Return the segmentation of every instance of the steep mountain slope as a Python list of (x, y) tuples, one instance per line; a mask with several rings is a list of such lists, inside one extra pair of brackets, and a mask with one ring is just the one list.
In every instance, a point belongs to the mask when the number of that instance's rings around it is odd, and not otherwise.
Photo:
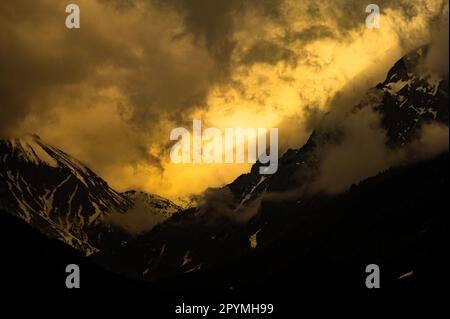
[(97, 250), (86, 234), (87, 228), (99, 222), (104, 214), (112, 208), (123, 211), (132, 205), (127, 198), (108, 187), (106, 182), (93, 173), (90, 169), (69, 155), (45, 143), (37, 135), (30, 135), (21, 139), (5, 140), (0, 140), (0, 156), (1, 160), (0, 173), (1, 178), (0, 185), (1, 192), (0, 201), (0, 207), (18, 216), (50, 236), (60, 239), (88, 255), (92, 254)]
[(109, 226), (103, 224), (106, 215), (112, 212), (126, 216), (126, 212), (131, 209), (135, 209), (136, 203), (145, 202), (138, 209), (147, 210), (154, 215), (160, 215), (160, 222), (181, 208), (160, 197), (142, 193), (138, 196), (133, 192), (121, 194), (109, 187), (107, 183), (79, 161), (64, 152), (45, 143), (37, 135), (29, 135), (19, 139), (0, 140), (0, 207), (9, 212), (19, 217), (48, 235), (59, 239), (89, 255), (99, 250), (97, 243), (100, 231), (112, 231)]

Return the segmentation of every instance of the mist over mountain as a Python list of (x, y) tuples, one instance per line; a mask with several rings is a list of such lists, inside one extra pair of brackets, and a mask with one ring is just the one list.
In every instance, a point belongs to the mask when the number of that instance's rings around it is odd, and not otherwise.
[(433, 283), (436, 279), (433, 269), (448, 265), (448, 246), (443, 239), (448, 228), (448, 93), (448, 77), (436, 75), (420, 68), (430, 47), (422, 47), (402, 58), (390, 69), (385, 80), (369, 90), (359, 104), (326, 113), (305, 144), (297, 149), (290, 149), (280, 157), (278, 172), (268, 176), (259, 174), (259, 163), (224, 187), (209, 190), (199, 197), (197, 206), (185, 209), (160, 196), (137, 191), (117, 192), (85, 165), (73, 157), (43, 141), (36, 135), (0, 140), (0, 208), (23, 220), (49, 237), (63, 241), (107, 269), (137, 279), (159, 283), (177, 290), (176, 280), (182, 282), (184, 289), (200, 290), (212, 288), (222, 291), (233, 289), (247, 292), (278, 287), (277, 277), (291, 278), (293, 283), (314, 285), (306, 274), (313, 273), (319, 286), (334, 280), (324, 273), (330, 264), (344, 274), (338, 283), (360, 288), (363, 273), (356, 269), (377, 261), (385, 269), (387, 286), (402, 285), (405, 280), (396, 281), (404, 274), (413, 271), (412, 283), (417, 286)]

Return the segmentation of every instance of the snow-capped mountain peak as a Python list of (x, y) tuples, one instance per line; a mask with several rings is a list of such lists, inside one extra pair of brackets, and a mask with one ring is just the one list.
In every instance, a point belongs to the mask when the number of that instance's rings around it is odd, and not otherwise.
[(119, 221), (138, 218), (151, 219), (154, 224), (161, 223), (182, 209), (167, 199), (157, 195), (134, 191), (120, 193), (111, 188), (107, 183), (81, 162), (65, 152), (46, 143), (38, 135), (30, 134), (20, 138), (8, 139), (0, 139), (0, 207), (19, 217), (48, 235), (59, 239), (89, 255), (97, 251), (100, 247), (99, 241), (102, 231), (113, 231), (108, 225), (112, 215)]
[(0, 140), (0, 193), (0, 207), (18, 216), (50, 236), (55, 237), (79, 249), (88, 255), (94, 253), (97, 249), (86, 233), (88, 227), (99, 223), (105, 214), (112, 209), (123, 211), (132, 205), (130, 200), (110, 188), (107, 183), (80, 162), (64, 152), (45, 143), (36, 135), (27, 135), (21, 138)]
[[(16, 156), (20, 159), (26, 162), (32, 163), (38, 165), (47, 165), (53, 167), (57, 167), (58, 163), (45, 149), (49, 147), (43, 143), (38, 135), (33, 134), (31, 135), (27, 135), (22, 138), (11, 139), (6, 141), (10, 145), (12, 152), (12, 156)], [(5, 154), (3, 160), (4, 162), (8, 154)]]

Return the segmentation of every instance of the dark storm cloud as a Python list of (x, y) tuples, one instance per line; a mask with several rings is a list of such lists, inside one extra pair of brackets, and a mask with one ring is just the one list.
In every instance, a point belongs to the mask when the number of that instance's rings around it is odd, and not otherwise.
[(99, 0), (97, 1), (107, 6), (111, 6), (118, 10), (126, 10), (131, 9), (136, 7), (136, 2), (133, 0)]
[(252, 46), (242, 57), (241, 62), (247, 65), (250, 65), (256, 63), (262, 63), (275, 64), (280, 61), (284, 61), (288, 63), (292, 63), (295, 64), (296, 60), (296, 54), (291, 50), (270, 42), (265, 41), (261, 41)]
[[(76, 90), (75, 86), (86, 83), (99, 89), (112, 85), (118, 86), (126, 97), (127, 111), (125, 118), (130, 125), (150, 131), (162, 116), (179, 118), (193, 106), (204, 104), (205, 97), (218, 69), (213, 60), (200, 44), (193, 45), (188, 35), (181, 39), (175, 39), (176, 21), (171, 25), (171, 19), (176, 20), (176, 16), (167, 12), (167, 18), (153, 9), (137, 10), (135, 2), (129, 1), (100, 2), (107, 8), (114, 8), (118, 14), (98, 7), (90, 3), (80, 3), (82, 15), (82, 29), (68, 31), (64, 25), (65, 14), (63, 4), (31, 2), (19, 0), (14, 2), (2, 2), (0, 27), (2, 71), (0, 75), (0, 109), (0, 135), (14, 134), (18, 125), (31, 113), (39, 114), (43, 121), (49, 120), (45, 115), (51, 111), (57, 95), (73, 94), (73, 99), (80, 99), (83, 93)], [(227, 27), (226, 21), (218, 21), (213, 17), (204, 20), (200, 19), (208, 10), (218, 13), (225, 6), (211, 7), (205, 3), (203, 12), (193, 12), (188, 29), (180, 29), (186, 32), (204, 28), (208, 41), (211, 45), (215, 35), (209, 29), (216, 30), (218, 39)], [(115, 19), (124, 24), (115, 27), (123, 34), (107, 33), (108, 24), (115, 25)], [(197, 15), (201, 21), (193, 23)], [(94, 15), (103, 14), (95, 20)], [(216, 48), (217, 52), (222, 52), (222, 48)]]
[(214, 57), (217, 64), (215, 71), (216, 80), (226, 80), (230, 70), (230, 59), (235, 48), (235, 42), (232, 38), (233, 33), (238, 30), (234, 20), (245, 12), (254, 12), (259, 15), (277, 19), (280, 17), (279, 10), (283, 0), (217, 0), (213, 1), (207, 0), (148, 0), (152, 3), (157, 3), (160, 7), (177, 11), (184, 15), (185, 33), (177, 35), (181, 37), (187, 35), (194, 36), (197, 42), (204, 43), (210, 54)]
[(65, 4), (59, 2), (18, 0), (0, 3), (0, 136), (16, 136), (31, 130), (84, 161), (100, 173), (113, 172), (128, 166), (135, 168), (144, 165), (150, 165), (161, 171), (160, 150), (148, 151), (152, 141), (163, 140), (160, 122), (162, 118), (180, 117), (192, 107), (201, 104), (213, 78), (214, 61), (202, 46), (193, 44), (188, 35), (181, 39), (174, 39), (175, 29), (183, 30), (181, 19), (176, 13), (162, 13), (150, 8), (143, 10), (130, 1), (102, 2), (101, 7), (93, 1), (79, 1), (81, 12), (81, 29), (71, 31), (65, 27)]
[(327, 26), (319, 25), (315, 25), (317, 26), (312, 26), (304, 30), (297, 32), (288, 32), (285, 39), (285, 42), (290, 43), (294, 41), (298, 40), (302, 42), (309, 42), (326, 38), (331, 38), (335, 35), (332, 29)]
[[(88, 78), (95, 72), (95, 67), (105, 63), (125, 64), (130, 57), (128, 53), (119, 49), (119, 43), (97, 36), (88, 30), (88, 26), (76, 33), (68, 33), (64, 36), (60, 36), (58, 31), (54, 34), (52, 28), (57, 24), (64, 28), (64, 5), (52, 5), (48, 2), (41, 3), (19, 0), (12, 3), (2, 2), (0, 10), (0, 37), (2, 45), (0, 52), (1, 67), (0, 80), (0, 119), (1, 123), (0, 134), (7, 134), (11, 128), (15, 128), (22, 119), (30, 112), (45, 113), (51, 106), (47, 104), (51, 94), (55, 94), (63, 87), (79, 83)], [(98, 85), (109, 80), (98, 77), (92, 84)], [(116, 53), (111, 56), (110, 52)]]
[[(187, 74), (179, 73), (180, 65), (176, 63), (170, 64), (152, 59), (155, 63), (148, 65), (142, 65), (126, 83), (126, 91), (130, 92), (129, 96), (132, 107), (128, 120), (133, 124), (144, 129), (151, 129), (154, 122), (158, 120), (161, 114), (161, 110), (172, 110), (167, 114), (170, 118), (181, 125), (187, 125), (192, 120), (184, 118), (183, 114), (187, 113), (192, 106), (206, 106), (206, 97), (212, 85), (228, 81), (231, 67), (230, 60), (235, 48), (235, 44), (232, 35), (237, 30), (233, 20), (237, 17), (247, 11), (255, 11), (259, 15), (270, 17), (276, 19), (279, 15), (279, 5), (284, 1), (276, 0), (260, 0), (256, 1), (230, 0), (218, 0), (214, 1), (204, 0), (148, 0), (143, 2), (151, 9), (155, 4), (162, 13), (177, 12), (182, 16), (183, 28), (173, 33), (172, 37), (174, 41), (182, 40), (193, 41), (195, 46), (206, 49), (208, 54), (207, 58), (211, 58), (209, 69), (202, 72), (201, 67), (205, 57), (192, 57), (198, 59), (198, 75), (194, 70)], [(278, 48), (273, 44), (266, 44), (262, 43), (253, 49), (262, 61), (267, 62), (286, 59), (289, 55), (293, 56), (293, 52), (283, 48)], [(119, 10), (125, 11), (137, 6), (138, 1), (130, 1), (117, 0), (107, 3)], [(152, 48), (142, 54), (151, 55), (156, 51)], [(248, 53), (248, 63), (257, 63), (258, 56), (254, 62)], [(152, 108), (151, 105), (158, 105), (158, 108)], [(155, 57), (165, 59), (165, 56)]]
[[(233, 19), (247, 10), (252, 10), (281, 24), (286, 22), (279, 10), (284, 1), (200, 0), (190, 0), (146, 1), (149, 6), (155, 3), (161, 8), (178, 11), (183, 18), (184, 27), (172, 34), (175, 42), (178, 37), (193, 37), (200, 48), (203, 42), (214, 61), (204, 68), (201, 60), (187, 68), (178, 64), (188, 62), (175, 57), (171, 59), (164, 50), (165, 44), (158, 41), (158, 32), (148, 33), (137, 30), (133, 37), (141, 44), (142, 58), (133, 55), (125, 40), (104, 33), (96, 27), (95, 21), (82, 19), (83, 27), (75, 32), (66, 32), (53, 39), (48, 39), (46, 34), (53, 29), (63, 31), (64, 5), (45, 2), (19, 0), (12, 2), (2, 2), (0, 27), (2, 71), (0, 76), (1, 112), (1, 134), (5, 134), (18, 124), (31, 110), (45, 113), (51, 103), (48, 99), (49, 92), (59, 91), (61, 87), (82, 82), (87, 78), (94, 85), (104, 85), (114, 79), (98, 77), (92, 81), (92, 76), (98, 66), (107, 65), (124, 69), (126, 73), (118, 84), (128, 95), (131, 104), (129, 118), (132, 123), (145, 128), (159, 119), (162, 110), (175, 110), (169, 114), (176, 118), (180, 116), (180, 111), (204, 103), (209, 87), (227, 75), (230, 67), (230, 60), (235, 44), (231, 36), (237, 30)], [(340, 1), (326, 6), (320, 6), (312, 2), (307, 6), (306, 13), (316, 20), (325, 15), (332, 15), (337, 22), (340, 32), (355, 27), (366, 14), (358, 1)], [(290, 48), (263, 39), (255, 42), (241, 59), (243, 63), (250, 64), (263, 62), (273, 64), (279, 61), (293, 62), (297, 56)], [(315, 25), (299, 32), (288, 33), (288, 37), (308, 42), (334, 35), (328, 26)], [(136, 9), (138, 1), (129, 0), (102, 1), (102, 5), (126, 12)], [(418, 13), (402, 3), (407, 13), (412, 15)], [(113, 19), (106, 10), (101, 20)], [(39, 37), (46, 37), (40, 49)], [(199, 60), (209, 58), (196, 55)], [(83, 13), (90, 9), (83, 8)], [(150, 19), (149, 24), (156, 23)]]
[(198, 37), (202, 37), (206, 42), (207, 47), (218, 57), (226, 59), (232, 47), (229, 37), (233, 29), (232, 18), (232, 14), (238, 12), (242, 7), (242, 0), (220, 0), (216, 1), (200, 0), (169, 0), (167, 1), (154, 1), (163, 7), (174, 9), (185, 13), (184, 21), (186, 26), (186, 31)]

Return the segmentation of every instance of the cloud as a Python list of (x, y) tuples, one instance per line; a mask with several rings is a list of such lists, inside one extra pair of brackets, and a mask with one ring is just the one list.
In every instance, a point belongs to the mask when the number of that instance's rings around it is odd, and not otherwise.
[(239, 223), (245, 223), (247, 222), (258, 213), (261, 205), (262, 197), (243, 203), (237, 204), (236, 199), (229, 187), (222, 187), (220, 188), (209, 188), (199, 196), (195, 197), (196, 205), (198, 208), (198, 213), (202, 218), (210, 223), (214, 223), (220, 221), (224, 218)]
[(434, 31), (432, 35), (432, 41), (429, 50), (427, 58), (425, 62), (425, 66), (427, 70), (432, 73), (437, 74), (442, 77), (446, 77), (448, 80), (449, 70), (449, 29), (448, 10), (448, 6), (445, 8), (443, 8), (445, 14), (446, 9), (446, 18), (439, 19), (435, 22)]
[[(211, 127), (279, 127), (281, 151), (290, 147), (300, 147), (316, 123), (311, 117), (343, 105), (337, 95), (353, 99), (381, 80), (392, 63), (412, 49), (434, 39), (437, 21), (448, 21), (448, 1), (379, 1), (382, 13), (381, 28), (375, 31), (365, 28), (365, 6), (356, 0), (342, 0), (330, 2), (283, 0), (242, 1), (238, 0), (150, 0), (78, 1), (81, 11), (81, 30), (65, 29), (65, 4), (55, 0), (17, 1), (0, 2), (0, 58), (2, 62), (0, 76), (0, 136), (10, 136), (33, 132), (83, 161), (119, 190), (134, 188), (157, 193), (174, 199), (228, 183), (241, 173), (249, 169), (250, 165), (213, 166), (209, 165), (173, 165), (169, 160), (169, 131), (175, 127), (188, 126), (195, 117)], [(435, 53), (440, 55), (441, 51), (437, 45)]]
[(122, 229), (133, 235), (138, 235), (151, 230), (157, 225), (161, 223), (166, 219), (161, 213), (158, 209), (151, 210), (142, 202), (137, 202), (134, 206), (125, 213), (113, 212), (107, 215), (104, 219), (104, 223), (109, 223)]
[(316, 152), (319, 163), (318, 175), (309, 188), (308, 192), (323, 192), (333, 194), (344, 192), (353, 184), (357, 184), (363, 180), (389, 168), (432, 158), (444, 152), (448, 152), (449, 146), (449, 126), (441, 123), (433, 122), (424, 124), (419, 130), (416, 138), (401, 148), (392, 148), (388, 146), (386, 130), (382, 128), (380, 114), (369, 107), (354, 112), (349, 113), (335, 128), (334, 134), (340, 133), (337, 139), (321, 145)]
[(270, 42), (266, 42), (262, 41), (255, 44), (245, 53), (241, 60), (243, 64), (251, 65), (257, 63), (266, 63), (274, 65), (278, 62), (283, 61), (290, 63), (295, 61), (295, 53), (291, 50)]
[(410, 147), (412, 152), (414, 160), (421, 160), (428, 159), (448, 151), (449, 149), (449, 127), (441, 123), (429, 123), (422, 126), (417, 139), (412, 142)]
[(199, 209), (199, 214), (205, 216), (213, 221), (221, 217), (226, 217), (231, 218), (233, 215), (235, 199), (233, 194), (229, 188), (225, 187), (226, 188), (209, 188), (203, 193), (201, 197), (198, 201)]
[(388, 168), (393, 165), (400, 163), (400, 155), (395, 151), (390, 150), (386, 145), (387, 138), (386, 131), (381, 128), (379, 114), (374, 111), (370, 108), (366, 107), (355, 113), (350, 113), (346, 119), (335, 129), (341, 133), (337, 142), (333, 142), (323, 145), (319, 148), (317, 156), (320, 162), (320, 166), (317, 180), (313, 182), (312, 191), (324, 191), (330, 193), (339, 193), (348, 189), (350, 185), (357, 183), (368, 177), (376, 175), (379, 172)]

